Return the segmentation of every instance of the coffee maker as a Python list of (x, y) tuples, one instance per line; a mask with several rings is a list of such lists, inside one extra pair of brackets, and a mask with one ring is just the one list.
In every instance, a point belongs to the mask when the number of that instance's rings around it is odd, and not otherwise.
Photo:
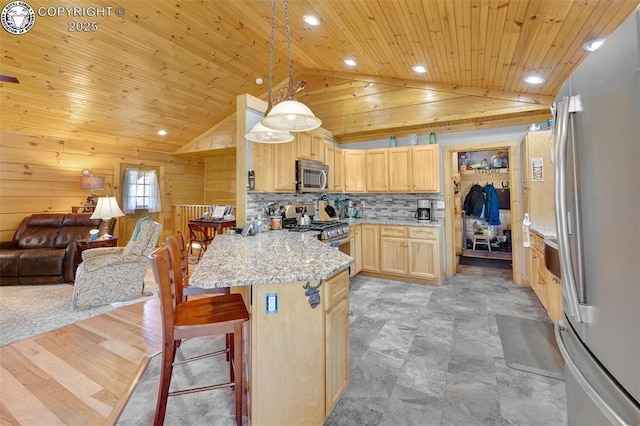
[(431, 204), (430, 200), (426, 199), (417, 200), (417, 208), (415, 216), (419, 221), (431, 221)]

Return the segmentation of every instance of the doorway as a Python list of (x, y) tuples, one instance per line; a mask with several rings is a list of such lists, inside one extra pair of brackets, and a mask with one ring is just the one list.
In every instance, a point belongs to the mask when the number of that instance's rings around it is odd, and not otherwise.
[(114, 186), (114, 195), (118, 201), (119, 206), (124, 210), (122, 191), (125, 174), (128, 168), (132, 168), (144, 173), (152, 170), (156, 173), (160, 190), (161, 199), (163, 208), (161, 212), (150, 212), (145, 208), (136, 208), (134, 213), (128, 213), (123, 217), (117, 219), (115, 236), (118, 236), (118, 246), (126, 245), (130, 237), (133, 233), (137, 221), (142, 217), (148, 216), (160, 223), (164, 223), (164, 213), (166, 204), (164, 198), (164, 164), (159, 162), (145, 161), (121, 159), (117, 159), (114, 168), (114, 175), (115, 179)]
[[(519, 141), (497, 141), (499, 142), (469, 144), (444, 147), (445, 215), (446, 253), (446, 276), (454, 276), (462, 259), (478, 258), (473, 262), (481, 262), (490, 263), (494, 261), (511, 261), (513, 283), (522, 285), (522, 241), (520, 225), (521, 210), (520, 195), (520, 177)], [(501, 226), (490, 225), (476, 214), (469, 217), (463, 213), (464, 202), (473, 185), (477, 185), (483, 190), (487, 185), (491, 185), (498, 192), (508, 188), (509, 199), (501, 201), (508, 204), (508, 208), (500, 209)], [(508, 167), (492, 167), (490, 163), (498, 153), (508, 158)], [(481, 153), (486, 156), (487, 164), (473, 157), (469, 153)], [(467, 156), (467, 167), (471, 170), (460, 170), (460, 158)]]

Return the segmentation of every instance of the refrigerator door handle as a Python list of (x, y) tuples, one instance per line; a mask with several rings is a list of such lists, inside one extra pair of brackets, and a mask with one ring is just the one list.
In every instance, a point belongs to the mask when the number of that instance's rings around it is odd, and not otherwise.
[(572, 265), (569, 240), (569, 224), (570, 220), (567, 216), (566, 197), (566, 185), (567, 151), (569, 116), (569, 97), (564, 97), (557, 105), (557, 124), (555, 144), (555, 157), (556, 161), (554, 185), (555, 213), (558, 236), (559, 253), (563, 285), (568, 301), (567, 312), (579, 322), (583, 322), (577, 292), (576, 282)]
[(582, 388), (594, 403), (613, 425), (627, 426), (631, 426), (629, 423), (625, 422), (623, 418), (601, 397), (588, 381), (582, 373), (569, 353), (563, 339), (561, 332), (565, 327), (560, 320), (556, 320), (554, 326), (554, 331), (555, 337), (558, 347), (565, 362), (566, 367), (570, 370)]

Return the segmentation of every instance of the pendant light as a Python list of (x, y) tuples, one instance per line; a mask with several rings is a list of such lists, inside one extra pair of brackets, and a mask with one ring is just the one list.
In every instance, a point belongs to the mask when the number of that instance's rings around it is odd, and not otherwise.
[[(287, 131), (275, 130), (264, 126), (262, 123), (258, 122), (245, 136), (246, 139), (253, 142), (264, 143), (284, 143), (294, 141), (294, 136)], [(272, 0), (272, 20), (270, 40), (270, 52), (269, 75), (268, 102), (267, 113), (272, 109), (273, 70), (274, 56), (274, 40), (276, 9), (275, 0)]]
[[(266, 115), (261, 122), (266, 128), (282, 131), (293, 131), (295, 132), (312, 130), (318, 128), (321, 124), (321, 120), (317, 118), (307, 106), (297, 101), (294, 96), (296, 83), (293, 76), (293, 64), (291, 44), (290, 28), (288, 14), (288, 0), (284, 0), (286, 36), (289, 70), (289, 78), (286, 97), (283, 101), (276, 104), (268, 110)], [(271, 48), (273, 53), (275, 21), (275, 6), (276, 0), (272, 0), (272, 29)], [(270, 64), (270, 88), (272, 84), (273, 73), (272, 71), (273, 65), (273, 60)], [(269, 95), (270, 107), (272, 101)]]

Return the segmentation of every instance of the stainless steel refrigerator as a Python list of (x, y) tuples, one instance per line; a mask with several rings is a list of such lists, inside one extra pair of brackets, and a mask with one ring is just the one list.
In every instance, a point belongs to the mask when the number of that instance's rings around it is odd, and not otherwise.
[(569, 425), (640, 424), (640, 10), (637, 9), (605, 42), (582, 63), (565, 83), (556, 99), (555, 157), (555, 185), (556, 221), (561, 261), (562, 289), (564, 314), (562, 320), (556, 323), (556, 339), (565, 360), (568, 418)]

